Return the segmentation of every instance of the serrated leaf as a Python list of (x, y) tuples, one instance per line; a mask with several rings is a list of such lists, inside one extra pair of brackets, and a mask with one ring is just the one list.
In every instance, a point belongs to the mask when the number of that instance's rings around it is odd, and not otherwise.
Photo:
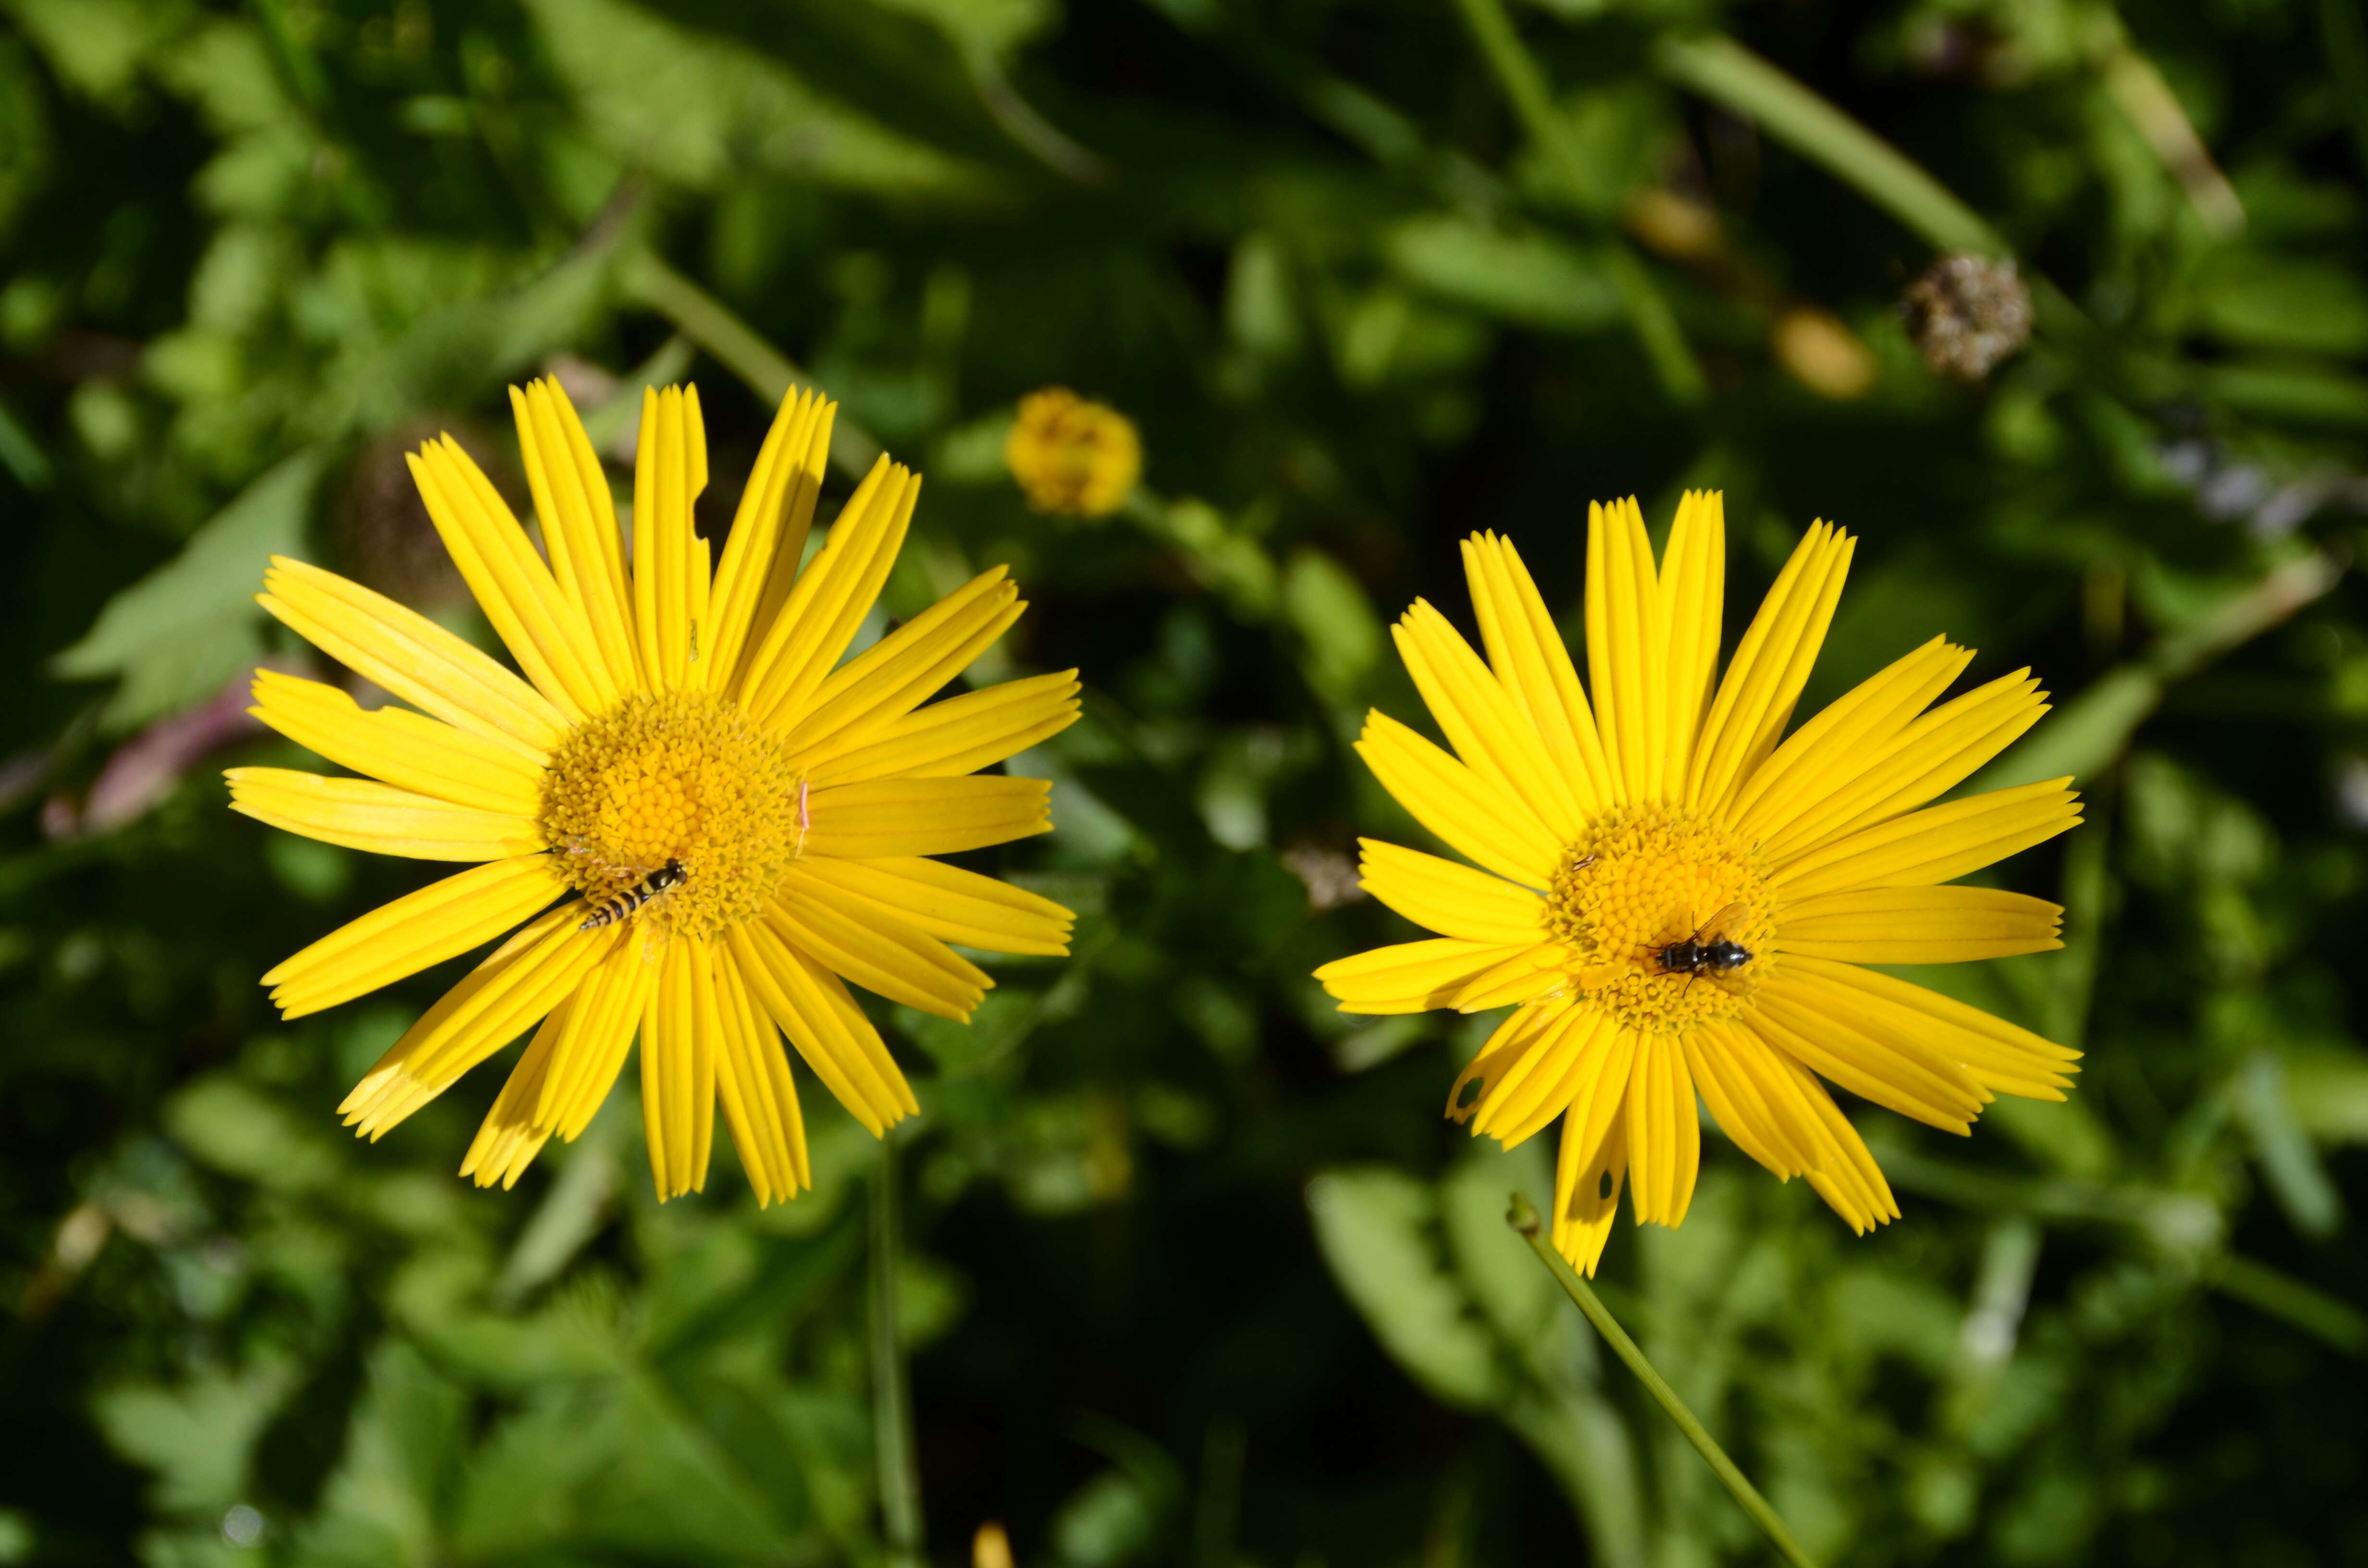
[(1498, 1346), (1458, 1280), (1447, 1268), (1437, 1240), (1438, 1203), (1432, 1188), (1410, 1176), (1389, 1168), (1365, 1167), (1326, 1172), (1309, 1184), (1307, 1199), (1320, 1248), (1336, 1279), (1394, 1359), (1434, 1396), (1453, 1404), (1474, 1409), (1490, 1403), (1503, 1390)]
[(270, 555), (301, 553), (311, 501), (328, 460), (324, 449), (300, 450), (256, 479), (197, 531), (177, 556), (110, 598), (85, 636), (52, 659), (52, 671), (68, 678), (120, 677), (121, 684), (107, 710), (106, 723), (116, 730), (128, 729), (212, 696), (259, 653), (262, 613), (253, 603)]

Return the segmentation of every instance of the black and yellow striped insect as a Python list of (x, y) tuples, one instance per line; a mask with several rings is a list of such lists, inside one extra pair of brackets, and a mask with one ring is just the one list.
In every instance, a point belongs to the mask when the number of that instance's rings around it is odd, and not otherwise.
[(639, 883), (608, 899), (580, 924), (579, 929), (587, 931), (603, 927), (624, 918), (686, 880), (688, 872), (679, 859), (669, 859), (665, 865), (653, 871)]

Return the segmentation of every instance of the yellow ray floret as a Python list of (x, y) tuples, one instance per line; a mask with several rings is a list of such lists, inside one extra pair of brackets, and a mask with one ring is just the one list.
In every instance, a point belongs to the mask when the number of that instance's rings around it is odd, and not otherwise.
[(1452, 753), (1376, 711), (1357, 748), (1408, 814), (1471, 865), (1376, 841), (1361, 840), (1361, 883), (1382, 904), (1436, 935), (1326, 963), (1315, 975), (1349, 1013), (1512, 1009), (1452, 1085), (1448, 1114), (1510, 1144), (1564, 1120), (1553, 1224), (1555, 1244), (1578, 1267), (1594, 1269), (1623, 1190), (1638, 1221), (1675, 1225), (1687, 1214), (1699, 1170), (1699, 1106), (1752, 1158), (1786, 1180), (1800, 1176), (1858, 1233), (1898, 1215), (1890, 1188), (1824, 1082), (1929, 1125), (1963, 1135), (1997, 1095), (2061, 1099), (2078, 1052), (1867, 965), (1945, 963), (2035, 954), (2060, 947), (2061, 908), (2021, 892), (1950, 884), (2074, 826), (2080, 808), (2067, 778), (1944, 801), (2045, 714), (2046, 695), (2024, 670), (1949, 697), (1975, 655), (1935, 636), (1786, 733), (1839, 600), (1855, 542), (1824, 522), (1806, 530), (1721, 672), (1725, 562), (1721, 498), (1689, 492), (1657, 558), (1634, 500), (1589, 508), (1584, 684), (1552, 615), (1508, 540), (1476, 534), (1463, 553), (1486, 659), (1419, 599), (1394, 631), (1406, 667)]
[(947, 1018), (967, 1018), (994, 982), (956, 947), (1053, 957), (1066, 954), (1074, 917), (1053, 902), (928, 857), (993, 847), (1050, 828), (1047, 782), (973, 774), (1056, 735), (1080, 710), (1074, 670), (933, 700), (1026, 609), (1003, 568), (990, 569), (849, 661), (848, 647), (886, 581), (913, 519), (919, 479), (883, 457), (839, 510), (812, 563), (801, 566), (821, 494), (836, 406), (809, 392), (787, 396), (757, 457), (719, 562), (693, 520), (709, 476), (701, 406), (690, 388), (644, 392), (628, 544), (609, 477), (563, 390), (541, 381), (511, 392), (541, 547), (468, 453), (448, 437), (426, 444), (410, 462), (431, 519), (517, 670), (386, 597), (298, 561), (274, 558), (260, 602), (324, 653), (404, 705), (364, 710), (342, 686), (261, 671), (255, 715), (359, 778), (245, 767), (228, 773), (236, 811), (334, 845), (416, 858), (484, 862), (349, 922), (265, 976), (286, 1017), (311, 1014), (495, 944), (358, 1085), (340, 1109), (360, 1134), (382, 1137), (483, 1060), (531, 1034), (461, 1165), (479, 1185), (514, 1185), (550, 1140), (584, 1132), (640, 1043), (640, 1093), (654, 1184), (661, 1199), (705, 1187), (718, 1106), (760, 1203), (791, 1198), (814, 1180), (790, 1051), (874, 1134), (920, 1109), (910, 1084), (845, 982)]

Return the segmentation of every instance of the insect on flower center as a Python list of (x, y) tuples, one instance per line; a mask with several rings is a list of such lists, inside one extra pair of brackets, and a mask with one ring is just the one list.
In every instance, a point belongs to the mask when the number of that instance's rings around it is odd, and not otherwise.
[(575, 886), (595, 907), (638, 891), (652, 895), (626, 915), (666, 930), (710, 937), (760, 912), (794, 858), (802, 842), (797, 781), (774, 737), (748, 721), (734, 703), (705, 693), (677, 691), (656, 697), (637, 695), (573, 730), (552, 758), (545, 784), (541, 828)]
[(1737, 1016), (1773, 960), (1769, 889), (1749, 850), (1723, 828), (1681, 810), (1655, 804), (1618, 808), (1598, 818), (1567, 851), (1548, 892), (1548, 928), (1571, 948), (1575, 985), (1633, 1028), (1651, 1031), (1679, 1030), (1703, 1021)]

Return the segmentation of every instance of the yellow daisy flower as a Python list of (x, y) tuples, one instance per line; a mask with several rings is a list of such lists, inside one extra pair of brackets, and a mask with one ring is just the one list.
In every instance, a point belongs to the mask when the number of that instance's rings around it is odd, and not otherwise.
[(1425, 827), (1480, 869), (1382, 842), (1363, 840), (1363, 886), (1439, 938), (1376, 949), (1326, 965), (1316, 975), (1347, 1013), (1516, 1008), (1454, 1084), (1448, 1114), (1514, 1145), (1563, 1116), (1553, 1237), (1565, 1257), (1592, 1273), (1625, 1181), (1638, 1222), (1680, 1223), (1692, 1196), (1700, 1154), (1696, 1094), (1734, 1142), (1782, 1178), (1802, 1176), (1860, 1233), (1899, 1214), (1883, 1175), (1819, 1080), (1961, 1135), (1996, 1094), (2060, 1100), (2078, 1052), (1869, 966), (1959, 961), (2057, 949), (2061, 908), (2018, 893), (1941, 885), (2070, 828), (2080, 812), (2066, 778), (1929, 805), (2003, 750), (2047, 709), (2026, 670), (1927, 709), (1971, 663), (1972, 652), (1933, 638), (1784, 736), (1839, 596), (1855, 541), (1822, 522), (1807, 531), (1717, 680), (1725, 556), (1722, 497), (1686, 494), (1657, 569), (1636, 503), (1590, 506), (1586, 606), (1589, 701), (1537, 589), (1508, 540), (1481, 533), (1462, 547), (1486, 663), (1433, 607), (1417, 599), (1393, 635), (1454, 756), (1375, 710), (1357, 746), (1382, 783)]
[(1048, 513), (1100, 518), (1119, 510), (1141, 477), (1142, 452), (1139, 436), (1132, 421), (1106, 404), (1085, 400), (1065, 387), (1048, 387), (1022, 397), (1006, 441), (1006, 465), (1034, 509)]
[(777, 1028), (839, 1100), (875, 1135), (918, 1108), (909, 1085), (842, 980), (924, 1011), (966, 1020), (993, 980), (947, 945), (1047, 956), (1065, 952), (1072, 915), (1050, 901), (928, 857), (988, 846), (1050, 828), (1045, 781), (969, 775), (1064, 728), (1077, 714), (1075, 671), (1024, 679), (922, 706), (1018, 619), (1024, 607), (1001, 567), (983, 574), (848, 662), (839, 662), (899, 553), (920, 480), (882, 456), (849, 499), (810, 565), (800, 571), (837, 406), (808, 392), (785, 399), (744, 492), (718, 566), (692, 525), (708, 463), (696, 390), (645, 391), (628, 552), (601, 465), (563, 390), (542, 381), (510, 394), (543, 549), (449, 435), (409, 460), (436, 529), (525, 678), (414, 611), (313, 565), (275, 556), (259, 603), (323, 652), (411, 706), (362, 710), (338, 687), (258, 671), (255, 715), (361, 779), (254, 767), (230, 770), (234, 809), (273, 825), (349, 848), (478, 865), (366, 915), (265, 975), (284, 1017), (302, 1017), (366, 994), (517, 929), (394, 1044), (341, 1106), (347, 1123), (375, 1141), (526, 1029), (535, 1030), (461, 1166), (480, 1186), (512, 1185), (552, 1134), (577, 1137), (606, 1098), (638, 1030), (648, 1155), (660, 1199), (703, 1187), (718, 1096), (754, 1189), (766, 1204), (813, 1185), (798, 1099)]

